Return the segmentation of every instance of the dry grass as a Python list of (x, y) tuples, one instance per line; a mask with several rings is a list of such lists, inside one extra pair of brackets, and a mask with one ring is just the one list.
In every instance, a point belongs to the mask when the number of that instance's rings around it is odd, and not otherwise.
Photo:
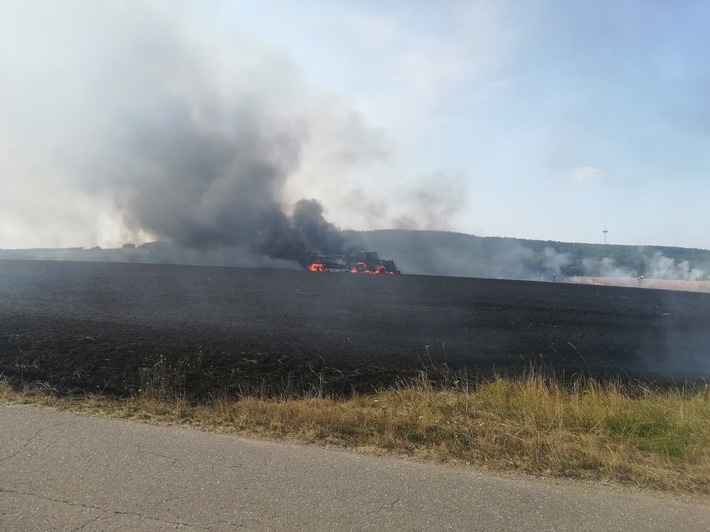
[(448, 387), (433, 386), (425, 373), (416, 381), (370, 395), (359, 395), (346, 399), (310, 397), (279, 399), (248, 396), (237, 398), (217, 397), (194, 404), (177, 395), (170, 396), (165, 390), (146, 390), (129, 400), (89, 395), (78, 399), (57, 397), (47, 390), (25, 388), (19, 391), (0, 381), (0, 402), (37, 404), (157, 423), (185, 424), (211, 430), (253, 434), (364, 449), (371, 452), (403, 454), (429, 460), (470, 464), (493, 469), (630, 484), (664, 490), (710, 493), (710, 384), (660, 389), (644, 384), (601, 383), (593, 380), (580, 381), (573, 385), (563, 385), (535, 373), (521, 378), (499, 378), (473, 385), (452, 379)]

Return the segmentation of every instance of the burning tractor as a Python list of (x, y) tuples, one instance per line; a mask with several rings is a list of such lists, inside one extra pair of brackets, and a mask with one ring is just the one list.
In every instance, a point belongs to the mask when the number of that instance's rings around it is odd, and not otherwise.
[(366, 274), (377, 274), (400, 275), (400, 271), (396, 266), (393, 260), (380, 259), (377, 252), (368, 252), (365, 251), (346, 257), (339, 255), (328, 255), (320, 253), (314, 253), (305, 258), (304, 265), (309, 271), (318, 272), (346, 272)]
[(310, 271), (317, 272), (330, 272), (334, 271), (339, 272), (346, 271), (350, 271), (350, 267), (344, 260), (344, 256), (334, 255), (328, 255), (320, 253), (313, 253), (305, 258), (303, 262), (304, 266)]

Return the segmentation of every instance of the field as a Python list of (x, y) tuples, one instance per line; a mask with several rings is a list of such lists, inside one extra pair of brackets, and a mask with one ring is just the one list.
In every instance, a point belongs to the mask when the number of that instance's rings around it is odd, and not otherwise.
[(184, 424), (212, 430), (262, 435), (504, 470), (621, 483), (659, 489), (708, 494), (710, 489), (710, 422), (707, 351), (710, 295), (645, 289), (513, 281), (415, 276), (388, 277), (273, 270), (100, 263), (0, 261), (0, 401), (37, 404), (151, 422)]
[(0, 260), (0, 374), (14, 382), (35, 383), (61, 393), (102, 392), (125, 396), (136, 392), (155, 373), (180, 384), (185, 395), (197, 397), (223, 392), (282, 395), (307, 390), (334, 396), (380, 389), (434, 367), (467, 372), (470, 377), (523, 372), (532, 366), (570, 380), (581, 374), (603, 378), (642, 379), (667, 382), (676, 379), (706, 379), (710, 374), (710, 294), (571, 284), (423, 276), (365, 276), (282, 270), (194, 267), (164, 265)]

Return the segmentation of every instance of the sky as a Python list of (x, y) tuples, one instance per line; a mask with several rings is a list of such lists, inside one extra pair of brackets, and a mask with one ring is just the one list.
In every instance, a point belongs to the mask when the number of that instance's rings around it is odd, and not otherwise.
[(196, 235), (217, 234), (215, 223), (233, 230), (244, 219), (229, 213), (253, 205), (254, 189), (289, 215), (299, 199), (317, 199), (327, 220), (344, 229), (437, 229), (480, 235), (591, 243), (615, 244), (676, 246), (710, 249), (708, 202), (710, 195), (710, 3), (703, 0), (495, 1), (197, 1), (0, 0), (0, 248), (116, 246), (184, 235), (187, 226), (200, 228)]

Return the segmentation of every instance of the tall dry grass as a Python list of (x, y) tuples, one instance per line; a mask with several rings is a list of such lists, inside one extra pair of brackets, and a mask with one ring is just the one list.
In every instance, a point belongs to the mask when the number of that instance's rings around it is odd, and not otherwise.
[(401, 454), (429, 460), (471, 464), (493, 469), (630, 484), (658, 489), (710, 493), (710, 384), (658, 388), (644, 383), (628, 384), (581, 379), (573, 383), (562, 383), (533, 371), (529, 375), (475, 382), (452, 375), (441, 386), (440, 374), (434, 382), (423, 372), (419, 378), (391, 389), (339, 399), (319, 397), (281, 398), (249, 396), (234, 398), (219, 396), (195, 404), (178, 394), (168, 395), (164, 387), (152, 391), (147, 389), (130, 399), (118, 400), (97, 396), (73, 400), (54, 397), (45, 391), (12, 389), (8, 384), (0, 385), (0, 401), (9, 402), (28, 401), (149, 421), (187, 424), (211, 430), (253, 434), (364, 449), (372, 452)]

